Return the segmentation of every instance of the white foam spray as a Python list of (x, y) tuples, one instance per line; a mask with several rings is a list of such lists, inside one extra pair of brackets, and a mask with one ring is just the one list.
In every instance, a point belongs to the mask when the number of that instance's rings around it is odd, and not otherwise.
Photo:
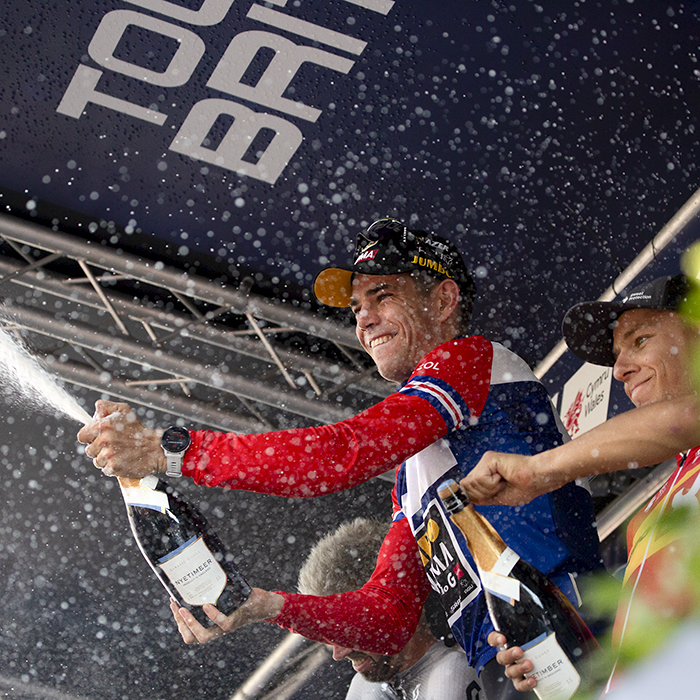
[(90, 421), (91, 417), (80, 405), (36, 359), (20, 339), (5, 328), (0, 328), (0, 382), (4, 385), (7, 397), (11, 401), (22, 402), (44, 412), (48, 409), (54, 409), (84, 424)]

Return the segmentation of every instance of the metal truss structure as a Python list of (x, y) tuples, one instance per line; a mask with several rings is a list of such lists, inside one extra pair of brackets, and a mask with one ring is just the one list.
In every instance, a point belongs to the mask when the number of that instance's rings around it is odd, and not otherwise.
[[(392, 391), (392, 385), (380, 377), (359, 346), (353, 328), (294, 306), (251, 293), (251, 279), (244, 279), (238, 288), (230, 288), (207, 278), (178, 270), (158, 260), (150, 260), (0, 213), (0, 327), (16, 334), (49, 371), (68, 385), (81, 387), (210, 429), (238, 432), (253, 432), (339, 421), (382, 399)], [(293, 635), (238, 692), (237, 697), (257, 697), (265, 690), (277, 699), (290, 697), (330, 656), (324, 647)], [(27, 697), (40, 697), (43, 690), (27, 689)]]
[(365, 360), (352, 328), (300, 308), (251, 293), (252, 279), (245, 278), (237, 289), (176, 269), (159, 260), (146, 260), (116, 249), (0, 214), (0, 293), (3, 297), (2, 324), (21, 333), (25, 341), (61, 380), (212, 428), (237, 432), (258, 432), (278, 428), (339, 421), (389, 394), (392, 388)]

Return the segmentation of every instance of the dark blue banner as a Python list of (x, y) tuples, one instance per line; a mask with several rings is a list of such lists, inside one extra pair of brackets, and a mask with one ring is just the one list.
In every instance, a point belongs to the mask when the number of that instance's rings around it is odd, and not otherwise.
[(357, 228), (377, 216), (394, 215), (452, 238), (466, 254), (480, 284), (479, 331), (510, 342), (532, 362), (558, 340), (558, 325), (547, 320), (537, 333), (523, 319), (544, 314), (543, 298), (564, 299), (563, 306), (600, 292), (698, 187), (698, 20), (692, 4), (675, 1), (518, 3), (487, 1), (429, 3), (404, 0), (74, 0), (60, 3), (26, 0), (5, 5), (0, 51), (4, 70), (0, 123), (0, 186), (16, 212), (65, 226), (92, 219), (85, 233), (127, 246), (130, 236), (147, 253), (148, 236), (171, 244), (176, 264), (197, 251), (225, 270), (244, 264), (266, 276), (306, 285), (322, 265), (345, 258)]

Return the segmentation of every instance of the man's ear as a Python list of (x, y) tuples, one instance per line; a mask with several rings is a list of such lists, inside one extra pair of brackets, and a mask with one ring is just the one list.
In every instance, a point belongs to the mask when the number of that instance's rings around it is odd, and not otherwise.
[(460, 293), (459, 287), (455, 281), (451, 279), (445, 279), (436, 288), (439, 313), (438, 319), (442, 322), (450, 318), (457, 308), (459, 303)]

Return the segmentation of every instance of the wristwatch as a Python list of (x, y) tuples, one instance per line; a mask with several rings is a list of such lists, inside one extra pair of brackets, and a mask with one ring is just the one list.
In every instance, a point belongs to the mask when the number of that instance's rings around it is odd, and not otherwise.
[(169, 426), (163, 433), (161, 437), (161, 446), (166, 457), (167, 463), (166, 476), (175, 477), (182, 477), (182, 464), (185, 453), (191, 443), (191, 439), (189, 433), (186, 429), (175, 426)]

